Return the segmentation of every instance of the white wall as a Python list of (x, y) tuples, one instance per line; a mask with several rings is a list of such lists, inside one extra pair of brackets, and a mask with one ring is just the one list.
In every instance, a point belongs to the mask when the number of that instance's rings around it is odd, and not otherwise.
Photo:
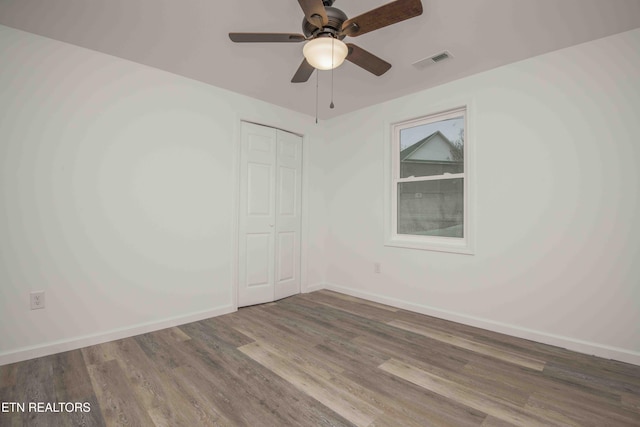
[[(5, 27), (0, 25), (0, 364), (224, 313), (234, 310), (233, 265), (235, 181), (234, 166), (240, 119), (246, 119), (305, 134), (306, 159), (311, 158), (321, 135), (310, 117), (148, 67)], [(322, 249), (322, 226), (316, 220), (305, 223), (307, 236), (317, 242), (310, 246), (315, 260)], [(306, 279), (311, 286), (323, 282), (324, 265), (309, 260)], [(46, 291), (46, 309), (29, 311), (27, 294), (34, 290)], [(324, 172), (311, 164), (304, 185), (318, 189), (317, 178)], [(312, 191), (306, 210), (325, 205), (321, 191)]]
[[(333, 119), (327, 123), (328, 144), (326, 181), (328, 219), (327, 258), (327, 284), (330, 288), (421, 312), (598, 355), (640, 364), (640, 175), (638, 166), (640, 159), (640, 30), (635, 30), (510, 65)], [(385, 122), (412, 118), (430, 112), (431, 106), (459, 99), (473, 99), (474, 111), (476, 154), (477, 227), (475, 256), (383, 247)], [(373, 262), (381, 261), (382, 274), (373, 273)]]

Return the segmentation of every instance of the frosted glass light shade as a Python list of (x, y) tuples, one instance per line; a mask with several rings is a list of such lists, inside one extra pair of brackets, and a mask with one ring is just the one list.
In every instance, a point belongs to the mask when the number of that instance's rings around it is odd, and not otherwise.
[[(303, 54), (310, 65), (319, 70), (329, 70), (337, 67), (342, 64), (348, 53), (348, 47), (340, 40), (330, 37), (321, 37), (308, 41), (303, 48)], [(332, 50), (333, 52), (333, 61), (332, 58)]]

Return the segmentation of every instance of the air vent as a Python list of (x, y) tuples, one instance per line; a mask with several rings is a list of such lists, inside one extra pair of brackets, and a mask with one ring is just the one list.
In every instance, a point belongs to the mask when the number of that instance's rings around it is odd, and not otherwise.
[(442, 61), (449, 59), (453, 57), (449, 51), (445, 51), (440, 53), (439, 53), (420, 60), (413, 63), (412, 65), (418, 69), (422, 69)]
[(431, 60), (434, 62), (439, 62), (448, 58), (449, 58), (449, 56), (448, 52), (444, 52), (435, 56), (431, 57)]

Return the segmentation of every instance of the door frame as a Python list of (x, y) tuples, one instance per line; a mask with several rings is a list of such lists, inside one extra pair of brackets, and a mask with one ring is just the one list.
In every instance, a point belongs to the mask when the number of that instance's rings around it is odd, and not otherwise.
[(308, 293), (308, 281), (307, 277), (309, 237), (309, 200), (308, 196), (309, 180), (308, 173), (309, 167), (308, 138), (304, 133), (285, 128), (256, 119), (251, 119), (238, 115), (235, 122), (233, 139), (234, 145), (232, 167), (232, 212), (232, 264), (231, 279), (232, 305), (235, 312), (238, 308), (239, 276), (239, 246), (240, 182), (240, 168), (242, 136), (242, 123), (244, 122), (272, 128), (297, 135), (302, 138), (302, 175), (301, 208), (300, 257), (300, 293)]

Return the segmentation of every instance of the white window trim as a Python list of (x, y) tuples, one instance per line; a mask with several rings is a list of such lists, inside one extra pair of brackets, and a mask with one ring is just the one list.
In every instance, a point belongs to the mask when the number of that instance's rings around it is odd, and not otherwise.
[[(385, 246), (414, 249), (466, 254), (475, 254), (475, 214), (476, 210), (475, 187), (475, 111), (473, 99), (465, 99), (427, 106), (419, 117), (407, 118), (399, 115), (384, 123), (384, 158), (385, 162), (384, 173), (385, 190), (384, 195), (384, 220)], [(443, 176), (395, 179), (394, 174), (399, 166), (399, 149), (392, 133), (399, 132), (398, 125), (405, 127), (413, 121), (417, 123), (431, 116), (438, 119), (444, 119), (452, 112), (465, 108), (465, 125), (464, 174), (449, 174), (445, 179), (450, 179), (464, 177), (463, 197), (464, 220), (463, 224), (464, 238), (459, 238), (409, 235), (397, 234), (397, 182), (421, 181), (434, 179), (441, 180)]]

